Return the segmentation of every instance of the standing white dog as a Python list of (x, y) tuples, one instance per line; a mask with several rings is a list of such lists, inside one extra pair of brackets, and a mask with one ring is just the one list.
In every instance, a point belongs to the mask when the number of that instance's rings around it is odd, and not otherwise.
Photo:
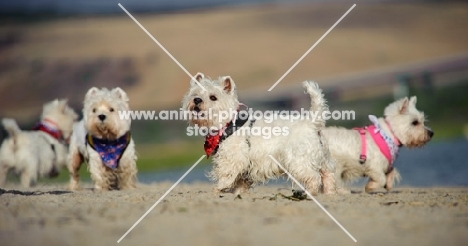
[(83, 161), (88, 162), (88, 169), (97, 190), (114, 190), (131, 188), (135, 188), (136, 176), (137, 172), (135, 146), (130, 134), (131, 118), (121, 119), (118, 111), (128, 111), (129, 107), (127, 94), (121, 88), (116, 88), (110, 91), (106, 89), (91, 88), (85, 96), (83, 113), (84, 119), (75, 125), (71, 139), (68, 161), (68, 168), (71, 174), (70, 187), (73, 191), (79, 188), (79, 170)]
[(62, 168), (66, 166), (68, 150), (65, 142), (69, 139), (72, 131), (73, 124), (76, 120), (78, 116), (67, 104), (67, 100), (55, 100), (44, 105), (41, 120), (36, 126), (34, 131), (21, 131), (14, 119), (3, 119), (2, 122), (10, 137), (4, 140), (0, 149), (0, 186), (4, 185), (8, 173), (11, 169), (20, 176), (21, 183), (23, 187), (29, 187), (36, 182), (39, 177), (53, 177), (57, 176)]
[(387, 106), (384, 111), (384, 117), (380, 118), (373, 116), (368, 116), (373, 124), (364, 128), (352, 129), (348, 129), (336, 127), (328, 127), (322, 131), (324, 135), (328, 140), (330, 151), (337, 164), (337, 176), (339, 180), (350, 181), (363, 177), (370, 177), (365, 189), (366, 193), (379, 188), (385, 188), (389, 190), (393, 187), (395, 180), (399, 180), (400, 176), (396, 169), (392, 165), (396, 158), (399, 147), (403, 146), (410, 147), (420, 147), (427, 143), (433, 136), (433, 131), (424, 125), (425, 119), (424, 113), (417, 110), (416, 105), (417, 98), (414, 96), (410, 99), (404, 98), (394, 102)]
[[(231, 192), (238, 194), (247, 191), (253, 184), (266, 182), (286, 174), (269, 156), (273, 156), (289, 173), (305, 186), (307, 190), (313, 194), (321, 192), (328, 194), (335, 193), (334, 164), (330, 158), (327, 142), (320, 132), (326, 122), (320, 119), (314, 120), (297, 120), (279, 119), (268, 122), (264, 119), (256, 119), (251, 116), (245, 119), (230, 113), (237, 111), (241, 105), (238, 100), (235, 83), (228, 75), (215, 80), (207, 79), (199, 72), (195, 77), (205, 90), (192, 80), (190, 89), (183, 99), (182, 108), (190, 113), (191, 117), (190, 122), (199, 127), (207, 127), (214, 130), (213, 134), (208, 134), (205, 139), (205, 150), (208, 156), (212, 155), (214, 165), (209, 177), (217, 182), (216, 191), (221, 192)], [(311, 98), (310, 110), (320, 113), (328, 109), (321, 91), (315, 82), (304, 82), (303, 84)], [(280, 134), (268, 137), (262, 134), (267, 132)]]

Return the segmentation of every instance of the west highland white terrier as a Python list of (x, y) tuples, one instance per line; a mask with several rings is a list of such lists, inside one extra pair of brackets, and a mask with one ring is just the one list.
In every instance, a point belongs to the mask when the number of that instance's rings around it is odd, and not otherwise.
[[(369, 192), (382, 187), (390, 191), (394, 185), (395, 181), (400, 181), (400, 175), (393, 165), (400, 147), (405, 146), (410, 148), (423, 146), (431, 139), (434, 133), (431, 129), (425, 126), (425, 115), (416, 108), (416, 103), (417, 99), (414, 95), (411, 99), (405, 98), (396, 101), (387, 106), (384, 111), (384, 117), (378, 118), (374, 116), (368, 116), (373, 125), (362, 128), (348, 129), (337, 127), (328, 127), (323, 130), (323, 134), (327, 138), (332, 157), (336, 162), (336, 175), (340, 181), (352, 181), (362, 177), (369, 177), (369, 181), (365, 187), (365, 191)], [(343, 191), (349, 192), (351, 191), (343, 189)]]
[[(183, 99), (182, 108), (191, 114), (189, 121), (193, 126), (211, 128), (211, 134), (206, 135), (204, 147), (208, 157), (213, 156), (213, 168), (209, 175), (212, 180), (217, 182), (215, 192), (231, 192), (237, 194), (247, 191), (253, 184), (264, 183), (271, 179), (275, 179), (286, 174), (269, 156), (273, 156), (293, 177), (303, 184), (310, 193), (315, 194), (322, 192), (326, 194), (332, 194), (336, 192), (334, 175), (335, 167), (331, 159), (326, 140), (320, 133), (325, 124), (323, 119), (309, 120), (297, 120), (292, 122), (288, 119), (277, 119), (268, 122), (263, 119), (258, 119), (246, 114), (244, 119), (238, 114), (229, 112), (237, 112), (242, 105), (238, 100), (235, 84), (231, 77), (226, 76), (213, 80), (206, 78), (202, 73), (198, 73), (191, 81), (190, 89)], [(313, 82), (304, 82), (303, 84), (311, 98), (311, 111), (322, 112), (328, 109), (322, 93), (317, 84)], [(279, 134), (266, 139), (263, 135), (265, 129), (271, 129)]]
[(37, 181), (41, 177), (56, 177), (62, 168), (66, 166), (67, 160), (68, 149), (66, 144), (72, 132), (73, 125), (78, 116), (67, 104), (67, 100), (55, 100), (44, 105), (40, 121), (35, 127), (33, 131), (22, 131), (18, 126), (15, 120), (11, 119), (3, 119), (2, 124), (10, 136), (5, 139), (0, 148), (0, 186), (4, 186), (7, 175), (10, 169), (20, 176), (21, 183), (23, 187), (29, 187)]
[(74, 190), (79, 189), (79, 170), (84, 160), (88, 163), (88, 169), (91, 174), (91, 177), (97, 190), (114, 190), (131, 188), (135, 188), (137, 169), (136, 163), (137, 157), (135, 151), (135, 145), (130, 133), (131, 119), (121, 119), (118, 111), (128, 111), (129, 107), (127, 94), (121, 88), (115, 88), (110, 91), (106, 88), (100, 89), (93, 87), (86, 93), (84, 101), (83, 120), (74, 125), (70, 146), (70, 150), (68, 160), (68, 168), (71, 175), (70, 185), (70, 189)]

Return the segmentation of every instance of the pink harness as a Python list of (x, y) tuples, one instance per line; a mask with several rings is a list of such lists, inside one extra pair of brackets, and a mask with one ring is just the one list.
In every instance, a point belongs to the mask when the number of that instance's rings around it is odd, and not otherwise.
[(393, 136), (391, 144), (394, 144), (393, 154), (388, 142), (385, 140), (384, 136), (388, 138), (376, 125), (372, 125), (360, 128), (353, 128), (360, 133), (361, 141), (361, 151), (359, 160), (362, 165), (367, 159), (367, 155), (366, 132), (368, 132), (378, 147), (381, 153), (385, 156), (389, 163), (390, 168), (391, 167), (396, 158), (396, 155), (398, 151), (398, 148), (401, 144), (394, 134), (390, 124), (386, 121), (387, 125), (391, 131)]

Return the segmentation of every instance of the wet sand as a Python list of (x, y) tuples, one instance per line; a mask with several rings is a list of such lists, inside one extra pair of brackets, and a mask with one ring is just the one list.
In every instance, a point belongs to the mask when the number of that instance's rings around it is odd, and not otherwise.
[[(340, 245), (465, 245), (468, 240), (468, 188), (397, 188), (389, 194), (383, 193), (365, 194), (357, 187), (351, 195), (317, 196), (317, 200), (358, 240), (356, 244), (311, 200), (296, 201), (287, 198), (293, 194), (288, 186), (259, 186), (239, 199), (230, 194), (220, 197), (211, 191), (212, 185), (207, 183), (179, 184), (158, 206), (157, 206), (121, 241), (120, 245)], [(95, 192), (90, 189), (68, 193), (64, 184), (40, 186), (27, 190), (12, 186), (0, 191), (0, 244), (4, 246), (11, 245), (116, 245), (118, 239), (168, 190), (172, 183), (165, 182), (148, 185), (140, 184), (138, 189), (129, 191)]]

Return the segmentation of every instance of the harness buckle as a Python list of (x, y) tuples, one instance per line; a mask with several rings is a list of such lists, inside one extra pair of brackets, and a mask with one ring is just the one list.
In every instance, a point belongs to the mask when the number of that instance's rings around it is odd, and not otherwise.
[(366, 155), (360, 155), (359, 161), (362, 165), (363, 164), (365, 163), (367, 159)]

